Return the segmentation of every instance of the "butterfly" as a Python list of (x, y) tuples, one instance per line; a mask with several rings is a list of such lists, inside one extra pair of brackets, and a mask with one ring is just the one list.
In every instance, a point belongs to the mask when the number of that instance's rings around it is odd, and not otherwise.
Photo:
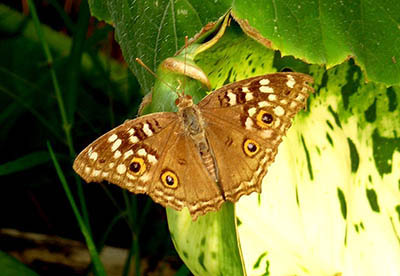
[(225, 201), (237, 202), (242, 195), (247, 195), (253, 192), (261, 192), (261, 184), (269, 165), (273, 162), (282, 139), (291, 124), (292, 118), (305, 107), (309, 92), (314, 90), (308, 85), (314, 81), (310, 76), (301, 73), (285, 72), (254, 77), (226, 85), (210, 93), (196, 105), (190, 95), (180, 94), (175, 103), (178, 107), (178, 112), (165, 112), (155, 113), (129, 120), (98, 138), (81, 152), (74, 161), (73, 168), (86, 182), (100, 182), (105, 180), (135, 193), (147, 194), (156, 202), (165, 207), (169, 206), (177, 210), (187, 207), (193, 219), (208, 212), (218, 210)]

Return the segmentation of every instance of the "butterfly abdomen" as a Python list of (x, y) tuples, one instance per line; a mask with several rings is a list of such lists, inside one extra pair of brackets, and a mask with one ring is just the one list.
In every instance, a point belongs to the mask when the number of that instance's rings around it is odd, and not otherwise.
[(200, 150), (200, 152), (201, 158), (205, 167), (209, 173), (213, 178), (216, 181), (214, 182), (218, 182), (219, 178), (218, 177), (215, 159), (210, 151), (209, 147), (207, 151), (204, 151)]

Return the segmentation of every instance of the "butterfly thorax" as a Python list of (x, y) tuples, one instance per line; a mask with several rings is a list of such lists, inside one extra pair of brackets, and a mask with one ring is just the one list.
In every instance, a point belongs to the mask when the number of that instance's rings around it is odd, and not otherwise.
[(204, 165), (208, 172), (217, 183), (219, 179), (217, 165), (215, 157), (206, 135), (204, 121), (202, 117), (201, 112), (198, 106), (194, 104), (192, 99), (188, 94), (177, 99), (176, 103), (179, 109), (178, 114), (180, 117), (183, 125), (184, 133), (190, 137), (194, 143), (202, 160)]

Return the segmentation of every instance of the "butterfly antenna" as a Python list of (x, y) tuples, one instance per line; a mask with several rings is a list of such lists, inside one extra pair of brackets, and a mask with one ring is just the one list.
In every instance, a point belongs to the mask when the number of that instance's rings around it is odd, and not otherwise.
[(136, 58), (135, 60), (150, 73), (157, 79), (159, 80), (169, 88), (176, 93), (176, 89), (175, 89), (166, 82), (158, 77), (148, 66), (144, 64), (142, 60), (140, 58)]
[[(188, 38), (188, 36), (185, 36), (185, 45), (184, 62), (184, 74), (182, 75), (186, 76), (186, 71), (187, 57)], [(185, 94), (186, 82), (186, 77), (185, 77), (183, 81), (183, 87), (182, 92), (183, 96)]]

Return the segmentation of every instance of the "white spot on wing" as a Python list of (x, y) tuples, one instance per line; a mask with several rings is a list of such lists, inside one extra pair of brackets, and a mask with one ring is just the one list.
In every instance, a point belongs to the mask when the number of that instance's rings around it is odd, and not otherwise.
[(269, 79), (263, 79), (259, 81), (259, 84), (262, 85), (267, 85), (271, 82), (270, 81)]
[(296, 102), (292, 102), (290, 105), (290, 109), (291, 107), (292, 109), (296, 107), (297, 105), (297, 103)]
[(117, 173), (122, 174), (126, 172), (126, 166), (123, 164), (119, 164), (117, 167)]
[(252, 129), (253, 125), (253, 121), (252, 119), (248, 117), (245, 122), (246, 129)]
[(288, 81), (287, 80), (286, 84), (289, 88), (293, 88), (296, 82), (292, 75), (287, 75)]
[(157, 161), (157, 159), (154, 155), (148, 154), (147, 158), (148, 160), (151, 164), (155, 164)]
[(257, 108), (253, 107), (248, 109), (248, 113), (251, 117), (252, 116), (256, 113)]
[(99, 170), (93, 170), (92, 175), (94, 177), (95, 177), (99, 176), (101, 171)]
[(91, 152), (89, 156), (89, 158), (94, 160), (95, 161), (96, 161), (98, 157), (98, 153), (96, 152)]
[(114, 163), (112, 162), (110, 164), (109, 162), (109, 167), (111, 170), (114, 166)]
[(136, 177), (132, 175), (129, 173), (128, 172), (127, 177), (132, 180), (136, 179)]
[(268, 100), (272, 101), (276, 101), (277, 98), (275, 94), (271, 94), (269, 95), (268, 96)]
[(89, 173), (91, 169), (90, 167), (85, 167), (85, 173), (88, 174), (89, 174)]
[(270, 129), (269, 129), (262, 131), (261, 134), (263, 138), (270, 138), (272, 137), (273, 131)]
[(142, 148), (138, 150), (137, 153), (139, 156), (145, 156), (147, 153), (145, 149)]
[(116, 159), (118, 159), (121, 155), (121, 153), (118, 149), (116, 152), (115, 150), (114, 157)]
[(277, 128), (279, 127), (280, 123), (280, 119), (278, 118), (275, 119), (274, 127)]
[(118, 137), (115, 133), (113, 134), (108, 138), (108, 142), (112, 143), (113, 142), (118, 138)]
[(227, 95), (229, 99), (229, 105), (235, 105), (237, 104), (236, 95), (234, 93), (230, 92), (228, 92)]
[(285, 110), (280, 106), (276, 106), (274, 109), (274, 113), (278, 116), (281, 116), (285, 114)]
[(260, 107), (264, 107), (271, 106), (271, 104), (265, 101), (261, 101), (263, 102), (259, 102), (258, 105)]
[(305, 98), (305, 96), (301, 94), (298, 94), (298, 96), (296, 98), (298, 101), (303, 102)]
[(250, 101), (254, 98), (252, 93), (247, 93), (245, 96), (246, 101)]
[(109, 173), (110, 172), (103, 172), (102, 175), (102, 177), (108, 177)]
[(274, 91), (272, 87), (266, 86), (260, 86), (260, 89), (259, 87), (260, 92), (265, 93), (273, 93)]
[(129, 141), (133, 144), (138, 142), (139, 140), (137, 136), (130, 136), (129, 139)]
[(147, 123), (146, 122), (143, 126), (143, 131), (148, 137), (153, 135), (153, 132), (150, 128), (149, 124)]
[(125, 160), (127, 158), (132, 155), (133, 155), (133, 150), (130, 150), (126, 152), (125, 151), (123, 159)]
[(250, 92), (248, 88), (249, 87), (242, 87), (242, 92), (243, 92), (245, 93)]
[(128, 133), (131, 137), (135, 132), (136, 131), (132, 128), (131, 127), (128, 131)]
[(121, 139), (117, 139), (113, 144), (111, 150), (113, 152), (117, 149), (118, 149), (121, 144), (122, 144), (122, 140)]

